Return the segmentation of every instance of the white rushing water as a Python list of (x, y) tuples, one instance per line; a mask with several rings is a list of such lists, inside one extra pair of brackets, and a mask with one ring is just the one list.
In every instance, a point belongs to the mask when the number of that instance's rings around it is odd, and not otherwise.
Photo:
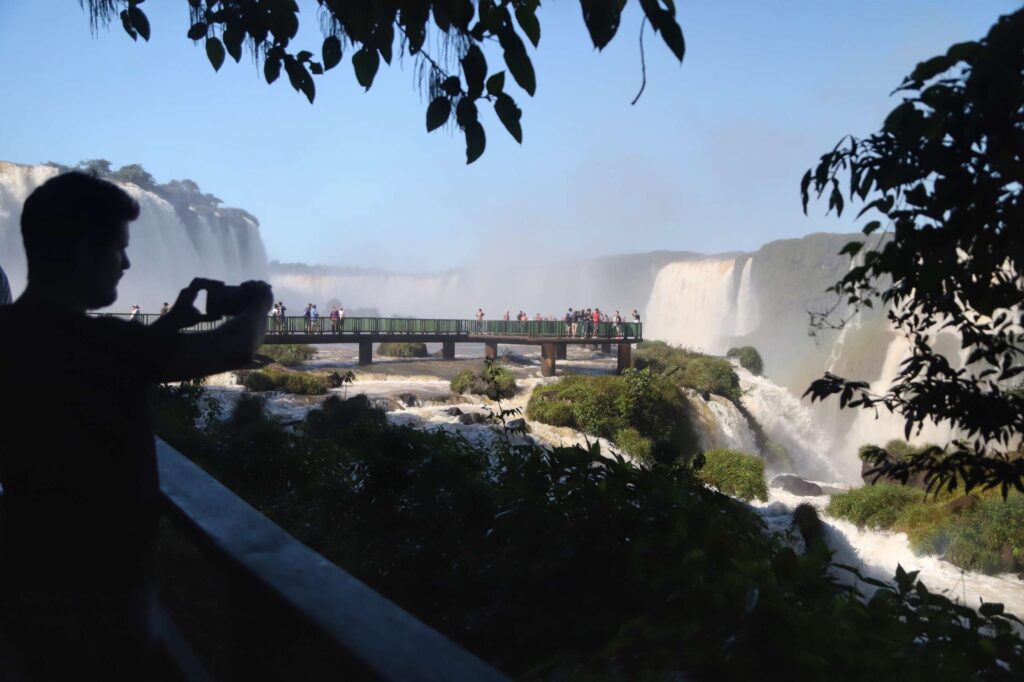
[(851, 482), (859, 478), (860, 467), (856, 461), (835, 461), (831, 456), (834, 451), (834, 445), (828, 434), (818, 427), (816, 417), (807, 404), (782, 387), (761, 376), (757, 376), (736, 365), (735, 370), (739, 378), (742, 391), (741, 402), (762, 427), (768, 437), (785, 447), (792, 458), (797, 473), (803, 476), (822, 480)]
[(733, 303), (733, 275), (735, 264), (733, 260), (708, 260), (677, 262), (666, 266), (658, 272), (650, 299), (645, 307), (646, 319), (645, 338), (669, 340), (674, 344), (703, 352), (724, 354), (729, 338), (734, 334), (735, 314)]
[[(195, 227), (191, 230), (184, 224), (172, 205), (161, 197), (130, 184), (121, 185), (140, 205), (140, 218), (131, 224), (128, 256), (132, 264), (119, 285), (119, 300), (111, 309), (125, 311), (133, 304), (140, 304), (142, 312), (156, 313), (163, 301), (173, 301), (178, 291), (194, 277), (205, 277), (235, 283), (250, 279), (267, 279), (267, 258), (257, 224), (248, 218), (194, 215)], [(14, 295), (18, 295), (25, 286), (26, 266), (20, 231), (21, 206), (34, 189), (57, 173), (55, 167), (22, 165), (0, 161), (0, 264), (8, 274)]]
[[(854, 566), (865, 576), (887, 581), (892, 581), (898, 565), (907, 571), (920, 571), (920, 580), (933, 592), (941, 593), (966, 606), (977, 607), (981, 601), (1003, 603), (1007, 611), (1019, 616), (1024, 616), (1024, 581), (1011, 574), (987, 575), (963, 570), (933, 555), (918, 556), (912, 553), (906, 534), (862, 529), (847, 521), (828, 516), (825, 512), (829, 496), (799, 497), (772, 487), (767, 503), (754, 504), (771, 529), (778, 532), (796, 531), (792, 526), (791, 511), (800, 503), (810, 503), (817, 509), (826, 527), (828, 546), (835, 552), (834, 561), (839, 564)], [(835, 577), (846, 584), (855, 584), (864, 595), (871, 595), (876, 588), (854, 578), (850, 572), (840, 569), (832, 569)]]

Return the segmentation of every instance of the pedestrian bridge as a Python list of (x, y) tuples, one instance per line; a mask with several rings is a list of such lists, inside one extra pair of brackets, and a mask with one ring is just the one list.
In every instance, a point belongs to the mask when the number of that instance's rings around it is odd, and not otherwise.
[[(497, 358), (499, 344), (541, 346), (543, 376), (555, 376), (556, 360), (567, 358), (567, 345), (596, 345), (609, 354), (616, 345), (618, 372), (631, 366), (632, 344), (642, 342), (642, 323), (631, 322), (567, 323), (561, 321), (526, 321), (347, 317), (336, 323), (325, 317), (310, 319), (300, 316), (270, 317), (268, 323), (268, 332), (264, 344), (354, 344), (359, 346), (359, 365), (372, 364), (374, 343), (417, 341), (442, 344), (442, 359), (454, 359), (456, 343), (484, 343), (486, 358)], [(158, 319), (159, 315), (136, 315), (136, 321), (148, 324)], [(214, 328), (220, 322), (207, 322), (191, 328), (200, 331)], [(102, 316), (131, 319), (129, 314), (115, 313)]]

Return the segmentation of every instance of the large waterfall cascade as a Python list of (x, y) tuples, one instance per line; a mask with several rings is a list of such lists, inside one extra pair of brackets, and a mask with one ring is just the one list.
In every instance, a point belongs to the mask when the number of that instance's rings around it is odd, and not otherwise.
[[(194, 215), (195, 229), (189, 229), (170, 203), (157, 195), (129, 184), (120, 185), (140, 204), (140, 218), (131, 224), (128, 254), (132, 265), (119, 284), (119, 300), (111, 309), (126, 311), (131, 304), (139, 304), (144, 312), (156, 312), (163, 301), (173, 301), (178, 291), (198, 276), (235, 283), (249, 279), (266, 279), (268, 275), (266, 254), (258, 226), (247, 218)], [(0, 264), (8, 274), (16, 297), (25, 286), (26, 268), (20, 233), (20, 215), (23, 202), (33, 190), (58, 172), (55, 167), (22, 165), (0, 161)]]

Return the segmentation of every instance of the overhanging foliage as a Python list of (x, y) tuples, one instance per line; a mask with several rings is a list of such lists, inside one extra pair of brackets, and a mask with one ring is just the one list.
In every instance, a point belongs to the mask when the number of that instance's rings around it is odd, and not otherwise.
[[(477, 109), (485, 103), (493, 107), (498, 118), (515, 141), (522, 143), (521, 109), (506, 87), (506, 71), (489, 69), (487, 53), (492, 52), (492, 66), (498, 53), (513, 81), (531, 97), (536, 92), (537, 78), (524, 38), (536, 48), (541, 40), (540, 0), (317, 0), (323, 43), (318, 49), (299, 49), (294, 43), (301, 23), (297, 0), (187, 0), (191, 21), (186, 37), (203, 44), (212, 68), (219, 70), (228, 56), (239, 62), (245, 47), (261, 65), (268, 85), (279, 78), (283, 69), (292, 87), (313, 102), (316, 94), (315, 77), (322, 77), (349, 56), (357, 83), (370, 90), (382, 61), (389, 66), (395, 56), (410, 56), (418, 70), (420, 84), (429, 96), (425, 122), (428, 132), (453, 122), (465, 135), (467, 163), (473, 163), (485, 150), (487, 137)], [(94, 28), (117, 17), (132, 40), (150, 38), (150, 22), (140, 6), (145, 0), (80, 0), (89, 10)], [(595, 48), (603, 49), (616, 35), (626, 0), (580, 0), (583, 19)], [(646, 19), (681, 63), (686, 50), (682, 31), (675, 18), (675, 0), (639, 0)]]

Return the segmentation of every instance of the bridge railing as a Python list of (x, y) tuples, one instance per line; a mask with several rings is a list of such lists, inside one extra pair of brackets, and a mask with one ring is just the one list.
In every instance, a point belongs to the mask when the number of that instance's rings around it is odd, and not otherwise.
[[(162, 500), (165, 513), (185, 539), (199, 549), (212, 570), (222, 575), (215, 580), (229, 596), (228, 632), (216, 633), (231, 650), (217, 652), (228, 657), (230, 679), (374, 679), (394, 681), (458, 680), (503, 681), (506, 677), (294, 538), (162, 440), (156, 441)], [(189, 679), (206, 679), (217, 669), (190, 652), (188, 628), (182, 629), (184, 646), (173, 647), (165, 634), (162, 640)], [(193, 594), (184, 594), (183, 603), (169, 602), (168, 613), (195, 608)], [(163, 631), (180, 634), (173, 625)]]
[[(526, 321), (498, 320), (388, 318), (346, 317), (336, 323), (327, 317), (307, 318), (300, 316), (269, 316), (268, 332), (272, 334), (307, 335), (327, 335), (336, 334), (359, 335), (460, 336), (495, 336), (562, 339), (631, 340), (642, 339), (642, 324), (634, 322), (583, 322), (568, 323), (558, 320), (532, 320)], [(100, 313), (99, 317), (112, 317), (150, 325), (161, 317), (155, 314)], [(186, 331), (205, 331), (215, 328), (221, 322), (202, 322)]]

